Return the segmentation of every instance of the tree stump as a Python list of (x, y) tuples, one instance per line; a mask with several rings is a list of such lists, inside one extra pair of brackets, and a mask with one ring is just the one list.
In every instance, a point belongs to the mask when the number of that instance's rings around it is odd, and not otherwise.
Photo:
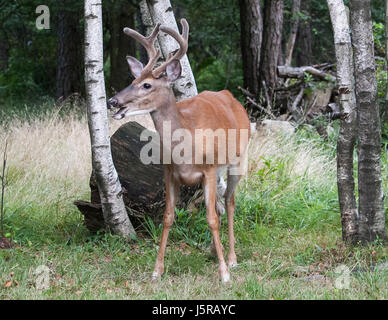
[[(113, 161), (119, 176), (123, 191), (124, 202), (130, 219), (135, 228), (140, 229), (146, 217), (150, 217), (155, 224), (161, 223), (165, 205), (164, 201), (165, 195), (163, 168), (162, 164), (152, 164), (144, 165), (140, 159), (140, 150), (150, 141), (140, 141), (140, 136), (143, 130), (148, 130), (136, 122), (128, 122), (119, 128), (111, 138), (111, 145)], [(90, 231), (95, 232), (105, 227), (99, 194), (93, 173), (90, 180), (91, 196), (91, 202), (77, 201), (74, 203), (85, 217), (84, 223)], [(193, 198), (196, 198), (197, 192), (200, 189), (198, 184), (197, 186), (182, 186), (177, 207), (187, 207)]]

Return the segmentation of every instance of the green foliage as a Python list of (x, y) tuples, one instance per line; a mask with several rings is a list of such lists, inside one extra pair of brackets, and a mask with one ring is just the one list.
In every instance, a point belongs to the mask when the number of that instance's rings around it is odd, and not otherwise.
[[(23, 97), (37, 97), (42, 95), (53, 94), (55, 83), (55, 64), (52, 62), (55, 61), (55, 40), (51, 38), (51, 42), (43, 37), (38, 38), (30, 46), (22, 50), (15, 49), (11, 50), (11, 55), (9, 61), (9, 67), (0, 74), (0, 97), (4, 98), (14, 97), (12, 98)], [(37, 48), (40, 48), (43, 44), (48, 50), (46, 54), (37, 55)], [(35, 59), (31, 59), (31, 56), (35, 56)]]
[(196, 67), (195, 77), (196, 79), (198, 90), (200, 92), (206, 90), (215, 91), (219, 91), (224, 89), (228, 89), (234, 94), (236, 98), (240, 97), (241, 93), (237, 88), (237, 87), (242, 85), (243, 81), (242, 69), (240, 64), (229, 60), (229, 61), (220, 60), (212, 58), (207, 58), (200, 64), (202, 65)]
[[(378, 23), (385, 23), (385, 0), (371, 0), (371, 7), (372, 15), (372, 19)], [(346, 0), (348, 1), (350, 0)]]
[(26, 0), (20, 1), (9, 2), (4, 6), (5, 14), (0, 17), (0, 37), (6, 40), (7, 45), (11, 48), (9, 52), (8, 68), (0, 72), (0, 98), (19, 97), (26, 99), (38, 97), (42, 95), (52, 95), (55, 90), (56, 58), (56, 25), (53, 16), (55, 17), (55, 2), (50, 0), (45, 3), (50, 9), (51, 16), (50, 23), (51, 30), (38, 30), (35, 25), (35, 20), (37, 16), (35, 12), (35, 8), (42, 3), (38, 1), (31, 1)]
[(381, 104), (382, 104), (385, 99), (387, 87), (387, 72), (385, 66), (385, 61), (376, 60), (376, 65), (377, 63), (376, 72), (377, 78), (378, 92), (378, 96), (380, 100)]
[(373, 31), (374, 37), (375, 51), (375, 55), (377, 55), (384, 56), (385, 52), (385, 25), (382, 23), (378, 23), (374, 21), (373, 22)]
[(388, 124), (387, 122), (383, 122), (382, 125), (382, 139), (383, 151), (384, 149), (387, 154), (388, 152)]
[(191, 64), (196, 80), (199, 91), (208, 90), (220, 91), (225, 88), (231, 91), (238, 98), (241, 94), (236, 88), (243, 83), (242, 74), (241, 50), (239, 44), (240, 35), (239, 10), (238, 1), (230, 0), (223, 1), (219, 0), (210, 1), (204, 0), (172, 0), (172, 6), (176, 9), (176, 19), (183, 18), (179, 14), (183, 12), (190, 25), (189, 54)]
[[(211, 234), (207, 226), (206, 213), (206, 209), (202, 207), (200, 211), (191, 212), (181, 209), (176, 209), (174, 224), (170, 232), (169, 237), (172, 241), (182, 241), (194, 247), (201, 246), (206, 246), (210, 244), (211, 238)], [(152, 239), (155, 244), (159, 243), (163, 228), (163, 224), (161, 223), (157, 225), (148, 217), (146, 216), (144, 224), (146, 230), (148, 234)]]

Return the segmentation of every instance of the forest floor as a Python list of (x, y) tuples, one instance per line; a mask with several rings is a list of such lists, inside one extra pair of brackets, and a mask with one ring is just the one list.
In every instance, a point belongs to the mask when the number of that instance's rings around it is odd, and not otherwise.
[[(118, 237), (107, 234), (91, 235), (83, 225), (82, 216), (73, 204), (73, 200), (89, 200), (90, 146), (86, 119), (65, 107), (59, 112), (43, 111), (32, 117), (24, 116), (29, 109), (8, 113), (9, 120), (4, 120), (5, 115), (0, 115), (0, 144), (2, 152), (6, 135), (9, 141), (8, 164), (8, 185), (5, 196), (5, 234), (16, 243), (11, 249), (0, 250), (0, 299), (388, 299), (388, 249), (378, 242), (366, 247), (346, 248), (342, 242), (336, 183), (335, 144), (337, 130), (330, 130), (326, 142), (308, 127), (290, 136), (262, 136), (251, 148), (249, 174), (239, 185), (235, 218), (236, 251), (239, 265), (231, 270), (232, 282), (222, 285), (217, 276), (217, 261), (209, 254), (210, 236), (203, 208), (195, 212), (176, 211), (177, 217), (171, 232), (166, 253), (165, 274), (160, 281), (151, 282), (150, 278), (156, 257), (161, 228), (150, 221), (144, 221), (144, 230), (135, 242), (129, 244)], [(383, 155), (384, 193), (388, 193), (388, 155)], [(226, 254), (228, 249), (226, 216), (222, 219), (222, 240)], [(52, 107), (47, 101), (47, 110)]]

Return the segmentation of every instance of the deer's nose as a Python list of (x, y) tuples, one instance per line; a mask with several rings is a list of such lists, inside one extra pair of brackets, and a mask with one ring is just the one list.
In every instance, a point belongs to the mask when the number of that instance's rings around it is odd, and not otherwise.
[(109, 109), (113, 108), (117, 108), (119, 107), (119, 103), (117, 99), (115, 98), (110, 98), (107, 103), (107, 108)]

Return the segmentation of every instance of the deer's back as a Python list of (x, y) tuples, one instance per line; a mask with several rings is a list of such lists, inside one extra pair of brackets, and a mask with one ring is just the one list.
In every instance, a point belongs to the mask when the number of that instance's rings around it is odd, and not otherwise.
[(178, 102), (178, 107), (183, 117), (192, 129), (210, 129), (214, 130), (221, 129), (245, 129), (250, 130), (250, 122), (246, 110), (232, 94), (227, 89), (219, 92), (205, 91), (192, 98)]

